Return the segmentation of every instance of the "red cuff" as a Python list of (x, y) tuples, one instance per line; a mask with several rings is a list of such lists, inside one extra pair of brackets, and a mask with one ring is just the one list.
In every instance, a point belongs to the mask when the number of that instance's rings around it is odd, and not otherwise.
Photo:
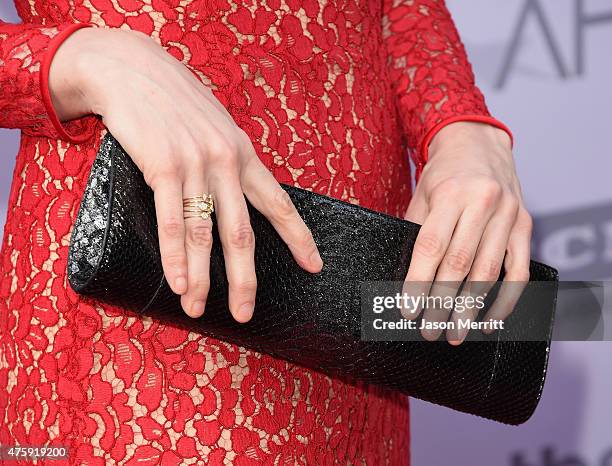
[(448, 118), (441, 121), (428, 131), (421, 144), (420, 151), (422, 159), (422, 164), (426, 163), (428, 159), (428, 149), (431, 141), (442, 128), (452, 123), (462, 121), (469, 121), (486, 123), (496, 127), (504, 131), (509, 135), (512, 146), (514, 143), (513, 135), (509, 128), (502, 122), (490, 116), (478, 115), (460, 115)]
[(76, 144), (81, 143), (89, 139), (92, 135), (94, 131), (88, 131), (84, 134), (70, 134), (59, 119), (53, 106), (49, 89), (49, 75), (51, 64), (55, 54), (63, 42), (73, 33), (79, 29), (93, 26), (92, 24), (84, 23), (75, 23), (65, 28), (50, 41), (41, 63), (40, 78), (40, 86), (42, 98), (45, 107), (49, 118), (55, 129), (61, 138)]

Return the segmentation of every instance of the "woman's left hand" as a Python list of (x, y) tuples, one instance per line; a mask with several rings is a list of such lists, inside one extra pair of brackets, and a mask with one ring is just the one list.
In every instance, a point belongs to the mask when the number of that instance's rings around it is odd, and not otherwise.
[[(428, 283), (432, 283), (431, 291), (425, 293), (430, 296), (455, 296), (461, 281), (494, 283), (499, 277), (502, 265), (505, 269), (505, 282), (526, 282), (529, 278), (530, 248), (532, 220), (525, 208), (511, 150), (511, 141), (506, 132), (488, 124), (473, 122), (457, 122), (443, 127), (429, 145), (429, 157), (404, 218), (423, 225), (415, 242), (411, 263), (406, 278), (405, 291), (408, 287), (413, 292)], [(515, 303), (512, 297), (516, 289), (499, 304), (495, 304), (485, 318), (493, 317), (502, 321), (512, 310)], [(446, 320), (447, 314), (426, 308), (423, 318), (430, 321)], [(447, 339), (454, 344), (460, 344), (467, 334), (466, 330), (447, 334)], [(427, 340), (436, 340), (441, 334), (440, 330), (421, 330)], [(405, 318), (413, 319), (419, 316), (418, 312), (403, 312)], [(476, 317), (476, 312), (472, 311), (461, 318)], [(457, 313), (453, 311), (453, 320), (458, 319)]]

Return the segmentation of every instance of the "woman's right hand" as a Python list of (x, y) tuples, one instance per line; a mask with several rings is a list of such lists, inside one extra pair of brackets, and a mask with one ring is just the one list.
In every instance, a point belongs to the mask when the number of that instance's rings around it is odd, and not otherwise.
[(181, 304), (187, 314), (194, 318), (203, 314), (210, 283), (209, 265), (212, 242), (212, 221), (195, 218), (183, 219), (183, 198), (208, 192), (213, 195), (229, 285), (229, 308), (238, 322), (247, 322), (252, 316), (257, 285), (254, 262), (254, 237), (244, 196), (269, 220), (286, 243), (300, 266), (311, 273), (320, 272), (323, 264), (311, 233), (297, 212), (290, 198), (259, 159), (248, 136), (235, 122), (209, 88), (204, 85), (182, 64), (149, 37), (138, 32), (115, 29), (85, 28), (75, 32), (60, 46), (51, 64), (49, 83), (53, 104), (61, 120), (66, 121), (93, 113), (100, 115), (104, 123), (141, 170), (147, 183), (154, 191), (163, 269), (171, 289), (181, 296)]

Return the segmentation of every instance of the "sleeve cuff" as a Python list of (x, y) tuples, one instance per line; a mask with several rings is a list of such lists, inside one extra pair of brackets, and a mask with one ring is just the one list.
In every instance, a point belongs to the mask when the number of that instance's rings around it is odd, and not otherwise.
[(49, 88), (49, 75), (51, 64), (56, 52), (62, 44), (71, 34), (80, 29), (93, 26), (92, 24), (86, 23), (76, 23), (70, 25), (57, 34), (49, 43), (45, 54), (41, 62), (40, 79), (40, 87), (42, 99), (49, 119), (60, 138), (76, 144), (84, 142), (91, 138), (94, 133), (97, 123), (97, 119), (92, 115), (83, 117), (69, 122), (61, 123), (53, 106)]
[(440, 130), (449, 124), (461, 121), (468, 121), (486, 123), (496, 127), (504, 131), (509, 135), (512, 147), (514, 144), (514, 138), (510, 129), (502, 122), (492, 117), (483, 115), (460, 115), (444, 119), (438, 123), (427, 132), (421, 144), (420, 149), (422, 164), (423, 165), (427, 162), (429, 145), (431, 141)]

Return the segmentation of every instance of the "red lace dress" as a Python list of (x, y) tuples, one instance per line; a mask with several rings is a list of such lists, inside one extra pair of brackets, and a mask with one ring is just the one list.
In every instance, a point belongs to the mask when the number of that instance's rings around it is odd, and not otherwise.
[(83, 23), (115, 28), (132, 28), (150, 35), (208, 84), (236, 121), (252, 138), (258, 154), (278, 180), (402, 217), (411, 197), (408, 153), (412, 154), (418, 173), (426, 160), (427, 143), (440, 127), (458, 119), (483, 121), (503, 128), (502, 124), (490, 117), (447, 9), (441, 1), (416, 0), (16, 0), (23, 25), (0, 24), (0, 126), (23, 130), (13, 176), (0, 260), (0, 444), (61, 445), (69, 448), (71, 464), (171, 465), (176, 464), (280, 465), (299, 464), (407, 464), (409, 460), (408, 398), (370, 386), (355, 386), (240, 347), (165, 326), (121, 309), (78, 297), (67, 284), (65, 271), (70, 232), (104, 128), (94, 115), (61, 125), (53, 111), (47, 87), (47, 73), (53, 54), (63, 39)]

